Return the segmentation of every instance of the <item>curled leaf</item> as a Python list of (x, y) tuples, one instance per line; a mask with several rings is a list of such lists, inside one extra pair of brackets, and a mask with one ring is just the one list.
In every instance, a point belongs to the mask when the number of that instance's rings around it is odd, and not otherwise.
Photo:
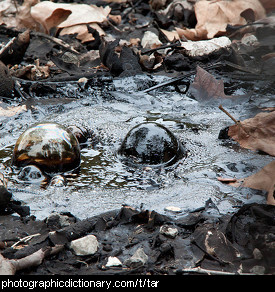
[(270, 155), (275, 156), (275, 111), (273, 111), (269, 113), (261, 113), (257, 114), (254, 118), (247, 119), (241, 122), (240, 121), (240, 125), (234, 125), (230, 126), (228, 132), (228, 136), (229, 136), (240, 144), (240, 146), (249, 149), (256, 151), (262, 151)]
[(225, 34), (227, 25), (243, 25), (247, 23), (246, 19), (243, 16), (245, 11), (249, 10), (253, 14), (253, 18), (257, 20), (265, 17), (265, 10), (261, 4), (258, 0), (241, 0), (225, 1), (227, 0), (219, 1), (214, 0), (208, 1), (201, 0), (203, 1), (197, 1), (194, 7), (197, 23), (195, 29), (191, 29), (181, 30), (181, 33), (187, 38), (193, 40), (206, 39), (210, 39), (218, 35)]

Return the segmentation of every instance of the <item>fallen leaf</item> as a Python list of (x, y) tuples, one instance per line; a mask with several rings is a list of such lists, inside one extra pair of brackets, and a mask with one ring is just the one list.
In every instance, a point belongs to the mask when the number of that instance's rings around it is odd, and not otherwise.
[(13, 17), (16, 12), (17, 8), (13, 0), (3, 0), (1, 1), (0, 2), (0, 24), (3, 23), (4, 23), (8, 26), (16, 26), (16, 19)]
[(271, 205), (275, 205), (275, 197), (274, 199), (275, 193), (275, 161), (272, 161), (272, 162), (263, 167), (261, 170), (254, 174), (248, 177), (244, 178), (237, 179), (235, 178), (225, 178), (219, 177), (217, 178), (220, 182), (228, 184), (234, 187), (245, 187), (268, 192), (267, 193), (267, 199), (266, 203)]
[(275, 8), (275, 1), (273, 0), (258, 0), (260, 1), (262, 5), (265, 9), (267, 13), (272, 12)]
[(216, 178), (221, 182), (228, 184), (232, 183), (236, 183), (237, 182), (237, 178), (230, 178), (226, 177), (228, 178), (218, 177)]
[(268, 191), (273, 187), (274, 187), (275, 181), (275, 161), (272, 161), (272, 162), (263, 167), (260, 171), (244, 179), (241, 186), (243, 187), (247, 187), (259, 190), (263, 190)]
[(177, 31), (175, 30), (170, 31), (162, 29), (159, 30), (164, 34), (164, 35), (169, 42), (172, 42), (176, 40), (180, 40), (180, 37)]
[(254, 15), (254, 19), (257, 20), (265, 17), (265, 10), (261, 4), (258, 0), (250, 0), (216, 1), (218, 0), (206, 1), (202, 0), (195, 3), (194, 8), (195, 13), (197, 22), (195, 29), (187, 29), (179, 31), (187, 38), (192, 40), (209, 39), (219, 35), (224, 35), (226, 32), (226, 28), (228, 24), (233, 25), (243, 25), (247, 23), (246, 19), (242, 16), (245, 11), (251, 10)]
[(224, 92), (224, 85), (223, 80), (218, 80), (213, 76), (205, 70), (203, 69), (199, 66), (197, 66), (197, 70), (195, 78), (193, 82), (190, 86), (189, 92), (192, 94), (197, 101), (208, 101), (213, 99), (228, 98), (232, 98), (236, 96), (226, 95)]
[(31, 13), (31, 7), (35, 5), (40, 1), (38, 0), (24, 0), (23, 4), (17, 8), (16, 19), (18, 28), (28, 28), (37, 31), (39, 31), (41, 27), (39, 23), (38, 23), (32, 18)]
[(217, 179), (221, 182), (228, 184), (234, 187), (245, 187), (254, 189), (259, 190), (267, 191), (267, 204), (274, 205), (275, 205), (274, 193), (275, 191), (275, 161), (272, 161), (272, 162), (263, 167), (261, 170), (254, 174), (248, 177), (239, 179), (233, 178), (224, 178), (218, 177)]
[(37, 4), (31, 8), (31, 15), (34, 20), (42, 25), (47, 33), (53, 27), (63, 28), (81, 24), (96, 23), (101, 23), (107, 19), (107, 17), (111, 10), (109, 6), (104, 7), (99, 7), (95, 5), (79, 4), (54, 3), (49, 1), (44, 1)]
[[(77, 39), (81, 40), (82, 43), (93, 41), (95, 40), (95, 39), (92, 33), (90, 33), (86, 24), (78, 24), (80, 25), (76, 25), (72, 26), (63, 28), (60, 32), (59, 35), (73, 34), (77, 34)], [(101, 36), (105, 35), (105, 33), (97, 23), (90, 23), (89, 26), (95, 29), (99, 34)]]
[(182, 21), (186, 27), (189, 25), (188, 21), (190, 16), (194, 14), (194, 3), (184, 0), (174, 0), (164, 9), (159, 11), (158, 13), (163, 15), (167, 18), (170, 19), (174, 19), (177, 21)]
[(237, 124), (230, 126), (228, 132), (228, 136), (229, 136), (240, 144), (241, 147), (252, 150), (257, 151), (262, 151), (272, 156), (275, 156), (275, 111), (268, 113), (261, 113), (257, 114), (254, 118), (247, 119)]
[(27, 110), (26, 107), (26, 105), (18, 106), (6, 106), (6, 104), (2, 102), (0, 104), (0, 116), (3, 117), (10, 117), (20, 113)]
[(141, 45), (143, 48), (152, 49), (156, 48), (162, 45), (162, 42), (161, 42), (156, 34), (150, 31), (146, 31), (141, 41)]

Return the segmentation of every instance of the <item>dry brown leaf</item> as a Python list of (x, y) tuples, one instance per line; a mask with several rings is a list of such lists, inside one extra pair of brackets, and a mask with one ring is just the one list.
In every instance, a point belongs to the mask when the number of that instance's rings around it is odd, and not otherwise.
[(197, 65), (197, 70), (195, 78), (193, 82), (190, 86), (190, 91), (197, 101), (207, 101), (213, 99), (226, 98), (230, 98), (234, 96), (225, 95), (224, 91), (224, 85), (223, 80), (219, 80), (215, 79), (212, 75), (205, 70), (198, 66)]
[[(60, 32), (60, 35), (73, 34), (77, 34), (77, 39), (81, 40), (82, 44), (83, 43), (91, 41), (94, 41), (95, 39), (92, 33), (89, 33), (88, 28), (86, 24), (78, 24), (80, 25), (76, 25), (68, 27), (63, 28)], [(100, 36), (105, 35), (105, 33), (97, 23), (90, 23), (89, 26), (93, 28), (98, 32)]]
[(254, 174), (248, 177), (240, 179), (232, 178), (233, 179), (227, 178), (218, 178), (219, 181), (223, 182), (235, 187), (245, 187), (254, 189), (259, 190), (267, 191), (267, 204), (274, 205), (275, 205), (274, 193), (275, 189), (275, 161), (272, 161), (272, 162), (263, 167), (261, 170)]
[(7, 107), (5, 103), (1, 102), (0, 103), (0, 116), (5, 117), (10, 117), (20, 113), (27, 110), (26, 107), (26, 105), (14, 106), (9, 106)]
[(6, 25), (10, 27), (11, 26), (16, 26), (16, 20), (13, 16), (15, 15), (16, 11), (16, 7), (13, 0), (4, 0), (0, 1), (0, 24), (4, 23)]
[(180, 40), (180, 37), (177, 31), (176, 30), (170, 31), (162, 29), (159, 30), (165, 35), (166, 39), (170, 42), (172, 42), (176, 40)]
[(244, 179), (241, 186), (243, 187), (247, 187), (259, 190), (263, 190), (268, 191), (274, 186), (275, 182), (275, 161), (272, 161), (272, 162), (268, 164), (264, 167), (258, 172)]
[(197, 2), (194, 6), (194, 10), (197, 18), (197, 23), (195, 29), (191, 29), (181, 30), (181, 34), (187, 38), (193, 40), (206, 39), (210, 39), (218, 35), (226, 34), (226, 28), (228, 24), (233, 25), (243, 25), (247, 23), (245, 18), (240, 15), (249, 9), (254, 13), (254, 19), (257, 20), (265, 17), (266, 15), (265, 10), (261, 4), (258, 0), (247, 0), (219, 1), (215, 0), (207, 1), (202, 0)]
[(35, 5), (40, 1), (38, 0), (24, 0), (23, 4), (22, 5), (18, 7), (17, 14), (16, 13), (17, 26), (20, 28), (27, 28), (39, 31), (41, 26), (32, 18), (30, 11), (31, 11), (31, 7)]
[(266, 12), (268, 13), (275, 9), (275, 1), (273, 0), (259, 0), (264, 8), (265, 8)]
[(104, 7), (99, 7), (95, 5), (77, 4), (55, 3), (48, 1), (43, 1), (32, 7), (31, 8), (31, 15), (34, 20), (42, 25), (47, 34), (52, 27), (64, 28), (82, 24), (101, 23), (107, 19), (107, 17), (111, 10), (109, 6)]
[(271, 205), (275, 205), (275, 200), (274, 196), (275, 192), (275, 183), (274, 181), (273, 185), (268, 192), (267, 197), (267, 204)]
[(242, 147), (256, 151), (260, 150), (272, 156), (275, 156), (275, 111), (268, 113), (259, 113), (253, 118), (248, 119), (241, 122), (240, 121), (240, 125), (236, 124), (229, 127), (228, 135), (233, 139), (239, 143)]

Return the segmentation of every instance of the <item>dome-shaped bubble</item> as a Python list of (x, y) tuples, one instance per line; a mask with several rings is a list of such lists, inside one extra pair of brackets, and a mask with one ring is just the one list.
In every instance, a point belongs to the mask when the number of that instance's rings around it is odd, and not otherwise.
[(74, 170), (80, 166), (80, 150), (79, 143), (75, 136), (63, 126), (55, 123), (41, 123), (33, 126), (26, 130), (18, 139), (13, 150), (12, 165), (19, 167), (23, 167), (31, 164), (36, 166), (47, 174), (56, 173), (60, 173)]
[(123, 156), (123, 161), (128, 164), (135, 165), (133, 164), (141, 165), (162, 165), (167, 166), (173, 164), (186, 155), (185, 149), (182, 144), (172, 132), (162, 125), (152, 122), (146, 122), (148, 123), (143, 123), (136, 126), (129, 131), (122, 143), (120, 149), (119, 147), (118, 153)]

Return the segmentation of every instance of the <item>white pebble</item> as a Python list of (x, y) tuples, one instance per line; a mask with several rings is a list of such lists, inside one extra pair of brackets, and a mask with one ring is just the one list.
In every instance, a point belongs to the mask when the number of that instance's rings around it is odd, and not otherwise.
[(70, 247), (74, 252), (77, 255), (90, 255), (95, 254), (98, 248), (98, 243), (97, 238), (93, 235), (87, 235), (87, 236), (74, 240), (71, 242)]

